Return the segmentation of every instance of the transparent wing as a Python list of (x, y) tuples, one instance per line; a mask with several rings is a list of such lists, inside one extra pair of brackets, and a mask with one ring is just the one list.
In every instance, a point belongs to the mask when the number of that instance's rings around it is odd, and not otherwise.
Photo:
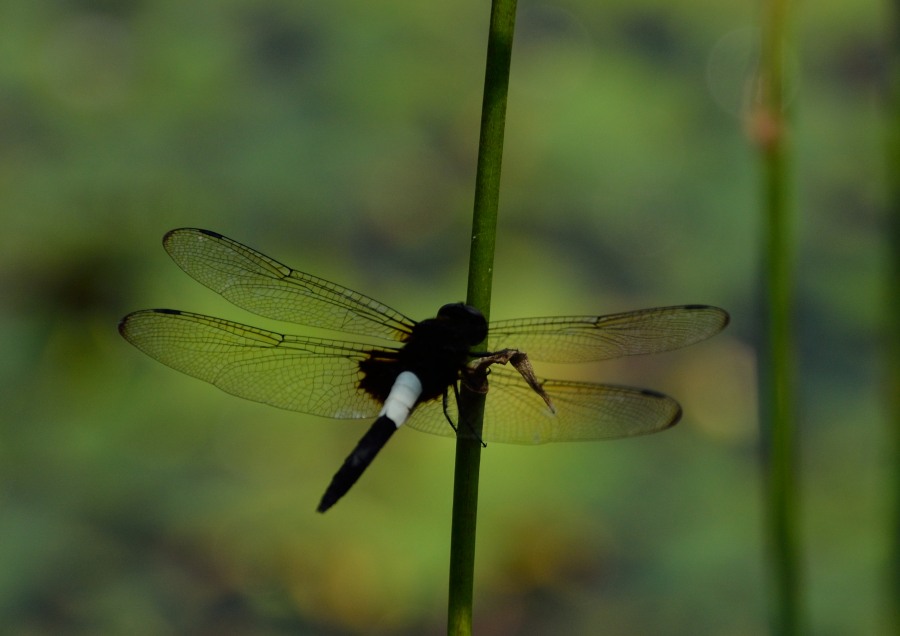
[(604, 316), (555, 317), (505, 320), (490, 323), (489, 346), (495, 351), (507, 348), (518, 349), (528, 354), (530, 359), (551, 362), (588, 362), (625, 356), (657, 353), (681, 348), (703, 340), (721, 331), (729, 323), (729, 314), (720, 308), (702, 305), (684, 305), (646, 309)]
[(342, 286), (293, 269), (227, 237), (203, 229), (183, 228), (169, 231), (163, 239), (164, 247), (175, 262), (189, 275), (236, 305), (254, 313), (277, 320), (401, 341), (416, 323), (407, 317), (369, 297)]
[[(681, 418), (681, 408), (675, 400), (658, 392), (643, 389), (609, 385), (544, 379), (541, 384), (554, 403), (556, 414), (552, 413), (540, 397), (528, 387), (518, 373), (493, 367), (489, 376), (489, 388), (485, 406), (484, 442), (524, 444), (539, 444), (552, 442), (602, 440), (650, 434), (673, 426)], [(439, 401), (417, 407), (407, 425), (419, 431), (446, 436), (456, 435), (444, 417)], [(448, 413), (455, 423), (459, 421), (455, 401), (452, 397), (448, 402)]]
[[(373, 418), (379, 413), (382, 405), (357, 387), (360, 379), (359, 362), (373, 350), (372, 346), (322, 339), (285, 335), (212, 317), (173, 310), (145, 310), (129, 314), (119, 323), (119, 331), (128, 341), (148, 355), (177, 370), (212, 384), (225, 392), (247, 399), (294, 411), (341, 419)], [(378, 351), (392, 351), (381, 346)]]
[[(119, 332), (137, 348), (170, 367), (207, 382), (232, 395), (286, 409), (327, 417), (346, 419), (375, 418), (382, 407), (379, 402), (357, 387), (360, 380), (359, 362), (371, 355), (372, 347), (361, 344), (286, 335), (217, 318), (174, 310), (144, 310), (127, 315), (119, 325)], [(598, 440), (647, 434), (667, 428), (678, 421), (681, 408), (673, 399), (653, 391), (597, 384), (550, 380), (542, 381), (557, 410), (554, 415), (516, 372), (493, 368), (489, 378), (490, 388), (486, 404), (484, 442), (536, 444), (558, 441)], [(448, 436), (455, 435), (444, 415), (440, 398), (416, 407), (407, 425), (422, 432)], [(454, 398), (448, 399), (448, 412), (452, 420), (459, 421)], [(389, 353), (396, 349), (378, 348)]]

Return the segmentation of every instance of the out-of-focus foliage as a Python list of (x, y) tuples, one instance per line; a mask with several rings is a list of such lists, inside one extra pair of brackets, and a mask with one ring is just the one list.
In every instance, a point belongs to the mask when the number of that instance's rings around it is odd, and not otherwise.
[[(117, 318), (137, 308), (168, 306), (265, 324), (218, 299), (172, 266), (158, 242), (174, 226), (201, 226), (222, 232), (298, 267), (355, 287), (417, 318), (463, 296), (486, 28), (486, 3), (367, 2), (31, 0), (0, 8), (0, 324), (4, 343), (0, 366), (2, 507), (0, 530), (0, 622), (9, 633), (440, 634), (444, 622), (453, 444), (405, 430), (394, 439), (348, 498), (323, 517), (312, 512), (322, 490), (367, 424), (321, 420), (246, 403), (160, 366), (128, 346), (115, 332)], [(752, 77), (755, 9), (749, 3), (520, 2), (507, 129), (494, 317), (603, 312), (696, 301), (726, 306), (734, 317), (728, 333), (681, 353), (581, 369), (547, 369), (546, 374), (629, 383), (671, 392), (686, 408), (683, 423), (660, 436), (614, 443), (532, 448), (490, 446), (483, 459), (475, 629), (488, 634), (764, 634), (766, 582), (760, 532), (754, 359), (758, 173), (744, 130)], [(803, 503), (811, 614), (815, 633), (875, 633), (882, 591), (884, 461), (876, 361), (881, 255), (880, 28), (876, 4), (833, 0), (797, 7), (794, 145), (801, 216), (796, 227)]]

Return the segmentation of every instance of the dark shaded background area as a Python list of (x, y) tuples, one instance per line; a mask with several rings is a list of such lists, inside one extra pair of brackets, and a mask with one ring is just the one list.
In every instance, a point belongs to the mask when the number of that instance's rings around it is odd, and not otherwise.
[[(241, 401), (152, 362), (118, 338), (115, 322), (135, 308), (175, 307), (283, 329), (229, 306), (176, 269), (159, 245), (165, 230), (194, 225), (220, 231), (298, 268), (354, 287), (420, 319), (463, 297), (487, 20), (486, 3), (355, 2), (34, 0), (0, 8), (0, 303), (2, 432), (0, 436), (0, 621), (10, 633), (441, 634), (445, 613), (453, 443), (408, 431), (399, 433), (348, 498), (323, 517), (313, 512), (323, 488), (368, 423), (325, 421)], [(485, 634), (765, 634), (767, 582), (762, 541), (755, 396), (757, 166), (743, 129), (752, 87), (755, 9), (749, 3), (572, 2), (521, 3), (509, 108), (493, 317), (604, 313), (656, 305), (709, 302), (730, 309), (734, 321), (725, 334), (691, 349), (642, 360), (574, 368), (540, 368), (541, 374), (648, 386), (677, 396), (687, 413), (679, 427), (658, 436), (612, 443), (487, 448), (483, 464), (475, 628)], [(798, 7), (793, 138), (797, 178), (797, 324), (808, 601), (816, 634), (876, 633), (884, 595), (881, 563), (886, 545), (885, 442), (877, 360), (883, 263), (879, 9), (874, 3), (830, 1)]]

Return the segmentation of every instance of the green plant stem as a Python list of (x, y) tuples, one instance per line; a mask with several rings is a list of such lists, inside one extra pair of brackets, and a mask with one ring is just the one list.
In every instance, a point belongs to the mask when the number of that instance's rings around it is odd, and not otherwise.
[(798, 491), (796, 479), (796, 451), (793, 385), (793, 344), (790, 318), (792, 303), (790, 226), (792, 218), (785, 97), (785, 46), (787, 39), (787, 0), (768, 0), (765, 5), (761, 64), (759, 113), (756, 122), (763, 169), (763, 203), (765, 210), (764, 272), (767, 304), (765, 317), (767, 336), (761, 390), (764, 406), (762, 410), (767, 441), (768, 475), (767, 488), (769, 540), (773, 579), (773, 630), (775, 634), (791, 635), (801, 633), (801, 594), (799, 544), (797, 531)]
[(889, 64), (887, 176), (889, 233), (888, 238), (889, 262), (887, 297), (887, 380), (889, 424), (891, 428), (893, 444), (889, 461), (893, 469), (893, 505), (891, 557), (887, 562), (890, 580), (888, 586), (888, 627), (884, 633), (900, 633), (900, 321), (896, 320), (900, 313), (900, 0), (894, 0), (891, 4), (891, 10), (888, 43)]
[[(492, 0), (476, 180), (467, 298), (467, 303), (478, 308), (489, 318), (501, 168), (510, 64), (515, 22), (516, 0)], [(464, 386), (460, 389), (459, 430), (477, 434), (457, 436), (451, 538), (448, 616), (448, 634), (467, 635), (472, 633), (472, 616), (477, 508), (481, 445), (479, 439), (481, 435), (485, 395), (471, 392)]]

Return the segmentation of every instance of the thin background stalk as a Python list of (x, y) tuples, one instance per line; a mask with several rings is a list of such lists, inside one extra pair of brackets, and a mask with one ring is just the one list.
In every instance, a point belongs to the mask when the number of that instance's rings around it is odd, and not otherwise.
[(900, 231), (900, 0), (894, 0), (891, 4), (891, 9), (888, 38), (888, 61), (889, 59), (887, 179), (888, 193), (887, 209), (889, 230), (888, 241), (889, 256), (887, 318), (887, 385), (889, 408), (888, 416), (893, 438), (892, 453), (889, 460), (893, 468), (893, 506), (891, 556), (887, 561), (890, 579), (888, 590), (888, 633), (900, 632), (900, 317)]
[(774, 634), (797, 635), (801, 629), (801, 597), (800, 550), (797, 525), (798, 499), (794, 410), (794, 344), (791, 332), (792, 290), (791, 261), (791, 222), (793, 217), (785, 99), (786, 71), (785, 66), (788, 14), (788, 0), (766, 0), (763, 5), (762, 42), (759, 83), (759, 100), (755, 131), (761, 152), (764, 219), (764, 269), (766, 342), (763, 348), (760, 385), (767, 466), (767, 524), (773, 587), (772, 601)]
[[(515, 22), (516, 0), (492, 0), (477, 169), (467, 297), (467, 303), (479, 309), (489, 318), (505, 120), (511, 55)], [(472, 633), (472, 614), (478, 487), (481, 447), (479, 440), (463, 435), (457, 437), (452, 520), (448, 616), (448, 634), (465, 635)], [(475, 431), (480, 438), (485, 396), (473, 393), (461, 387), (459, 431)]]

